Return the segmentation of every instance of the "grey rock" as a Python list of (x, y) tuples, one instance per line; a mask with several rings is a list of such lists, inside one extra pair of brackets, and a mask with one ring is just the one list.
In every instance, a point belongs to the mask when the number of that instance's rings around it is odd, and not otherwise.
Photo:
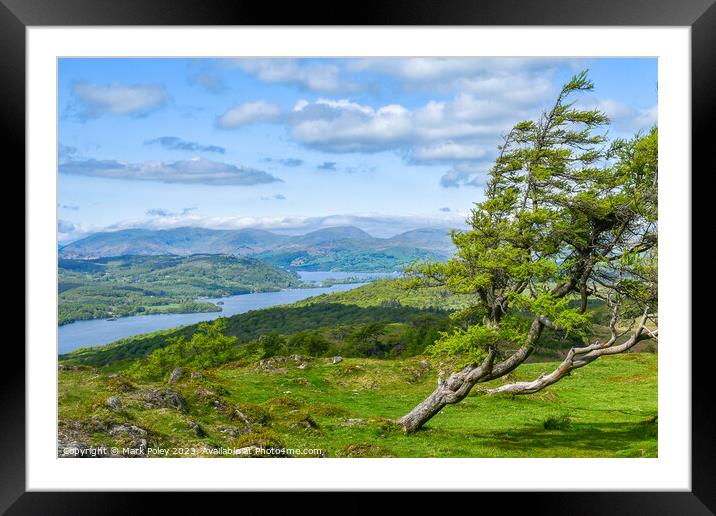
[(189, 426), (194, 432), (196, 436), (201, 438), (206, 436), (206, 434), (202, 427), (197, 423), (192, 421), (193, 422), (189, 422)]
[(185, 399), (178, 393), (172, 390), (166, 389), (168, 390), (155, 390), (144, 393), (143, 397), (146, 408), (171, 408), (178, 411), (185, 412), (187, 404)]
[(59, 364), (58, 366), (58, 370), (61, 371), (79, 371), (88, 368), (81, 366), (77, 365), (63, 364)]
[(57, 447), (57, 454), (58, 458), (86, 458), (91, 456), (83, 453), (82, 452), (91, 448), (85, 443), (75, 441), (71, 442), (67, 442), (59, 441)]
[(122, 403), (118, 397), (116, 396), (112, 396), (106, 400), (106, 404), (108, 405), (111, 410), (118, 410), (122, 408)]
[(334, 356), (331, 362), (332, 364), (336, 364), (342, 362), (343, 360), (343, 358), (339, 356)]
[(137, 453), (131, 453), (132, 456), (140, 456), (145, 454), (147, 449), (148, 443), (147, 439), (148, 431), (142, 428), (128, 423), (119, 423), (109, 426), (108, 434), (115, 437), (120, 437), (124, 439), (129, 448), (135, 449)]
[(234, 427), (224, 427), (219, 429), (220, 432), (226, 434), (231, 437), (235, 437), (246, 434), (252, 433), (251, 429), (246, 426), (242, 428)]
[(108, 432), (110, 435), (115, 436), (122, 434), (130, 435), (135, 436), (142, 436), (142, 437), (147, 435), (147, 431), (140, 427), (126, 423), (117, 423), (110, 426)]
[(184, 374), (184, 369), (180, 367), (177, 367), (172, 371), (168, 380), (168, 384), (172, 384), (178, 381)]

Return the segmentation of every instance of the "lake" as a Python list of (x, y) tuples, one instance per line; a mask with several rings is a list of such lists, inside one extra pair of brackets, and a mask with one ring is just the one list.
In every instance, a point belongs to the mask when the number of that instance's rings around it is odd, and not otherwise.
[[(76, 322), (58, 327), (58, 353), (63, 354), (81, 347), (105, 345), (126, 337), (187, 325), (273, 306), (288, 304), (321, 294), (345, 291), (361, 286), (366, 283), (354, 283), (350, 284), (338, 284), (328, 287), (297, 289), (291, 289), (275, 292), (255, 293), (219, 298), (206, 299), (211, 302), (223, 301), (222, 312), (178, 314), (161, 314), (124, 317), (111, 321), (100, 319)], [(335, 274), (346, 274), (355, 276), (357, 273), (308, 273), (312, 274), (329, 274), (321, 280), (304, 278), (304, 281), (321, 281), (330, 277), (337, 279)], [(371, 277), (376, 275), (370, 272)]]

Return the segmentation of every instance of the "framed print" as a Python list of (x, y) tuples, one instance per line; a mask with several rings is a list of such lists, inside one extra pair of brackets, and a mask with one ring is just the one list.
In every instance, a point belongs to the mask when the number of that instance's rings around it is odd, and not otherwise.
[(709, 349), (692, 337), (691, 172), (709, 150), (716, 10), (710, 2), (609, 5), (544, 1), (525, 5), (415, 2), (408, 11), (395, 1), (367, 8), (349, 19), (262, 12), (249, 4), (134, 3), (33, 1), (3, 6), (7, 148), (24, 163), (26, 196), (26, 340), (24, 352), (7, 350), (26, 375), (4, 377), (4, 505), (11, 514), (81, 511), (80, 504), (110, 496), (108, 511), (132, 510), (132, 496), (108, 491), (529, 491), (521, 499), (559, 513), (601, 513), (617, 503), (628, 512), (710, 514), (714, 509), (713, 407), (708, 403)]

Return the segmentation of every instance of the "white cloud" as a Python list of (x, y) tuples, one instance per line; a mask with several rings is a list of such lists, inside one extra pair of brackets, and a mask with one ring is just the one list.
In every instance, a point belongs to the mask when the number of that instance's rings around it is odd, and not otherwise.
[(214, 153), (225, 154), (226, 149), (222, 147), (214, 145), (205, 145), (195, 142), (186, 140), (173, 136), (162, 136), (144, 142), (144, 145), (159, 145), (168, 150), (178, 150), (196, 152), (210, 152)]
[(108, 85), (101, 85), (83, 81), (79, 81), (72, 84), (72, 92), (77, 102), (69, 107), (69, 113), (83, 119), (97, 118), (105, 114), (120, 115), (143, 116), (163, 106), (168, 101), (168, 95), (163, 85), (134, 85), (128, 86), (116, 84)]
[[(388, 76), (394, 79), (389, 85), (398, 89), (420, 89), (431, 94), (433, 99), (419, 105), (393, 103), (379, 104), (346, 96), (338, 98), (299, 99), (290, 110), (280, 113), (273, 109), (269, 115), (241, 116), (236, 126), (256, 122), (271, 122), (284, 125), (292, 139), (308, 148), (328, 153), (362, 153), (397, 152), (408, 163), (426, 165), (448, 164), (453, 167), (443, 175), (441, 184), (446, 187), (475, 186), (483, 183), (482, 176), (494, 157), (505, 133), (517, 122), (538, 117), (554, 100), (559, 89), (555, 74), (583, 67), (584, 63), (575, 60), (519, 58), (371, 58), (341, 61), (339, 70), (332, 69), (331, 76), (335, 81), (352, 73), (368, 73)], [(294, 60), (239, 60), (240, 66), (266, 82), (288, 82), (301, 80), (308, 66)], [(619, 102), (591, 100), (595, 106), (605, 111), (614, 121), (614, 128), (623, 131), (648, 127), (656, 121), (656, 108), (636, 109)], [(592, 95), (579, 99), (580, 104), (586, 102)]]
[(487, 170), (490, 165), (482, 166), (476, 163), (468, 162), (457, 163), (440, 178), (440, 185), (446, 188), (459, 188), (464, 186), (477, 187), (484, 187), (487, 177)]
[(635, 129), (640, 130), (648, 129), (657, 124), (658, 120), (658, 108), (655, 104), (654, 106), (637, 110), (637, 114), (632, 119), (632, 123)]
[(275, 121), (281, 116), (281, 108), (276, 104), (263, 101), (254, 101), (234, 106), (218, 117), (217, 122), (218, 126), (225, 129), (231, 129), (240, 127), (249, 124), (271, 122)]
[(445, 212), (435, 216), (424, 216), (418, 215), (396, 216), (373, 213), (340, 214), (318, 217), (294, 216), (234, 216), (222, 217), (193, 214), (172, 214), (165, 216), (125, 220), (106, 227), (82, 228), (81, 236), (96, 232), (138, 228), (155, 229), (168, 229), (180, 227), (197, 227), (213, 229), (244, 229), (249, 228), (262, 229), (284, 234), (303, 234), (323, 228), (342, 226), (357, 226), (375, 237), (390, 237), (402, 232), (427, 227), (453, 229), (465, 229), (467, 212), (453, 210), (449, 213)]
[(519, 86), (522, 81), (532, 82), (541, 76), (545, 78), (545, 84), (550, 85), (548, 77), (558, 67), (580, 65), (573, 60), (530, 58), (476, 58), (454, 57), (417, 57), (415, 58), (371, 58), (354, 60), (348, 63), (346, 70), (356, 72), (370, 71), (390, 76), (400, 81), (403, 87), (411, 89), (420, 88), (430, 88), (431, 90), (484, 92), (494, 84), (493, 91), (504, 93), (499, 83), (510, 83), (511, 87)]
[(164, 217), (174, 215), (174, 213), (166, 209), (162, 208), (154, 208), (147, 210), (145, 213), (146, 215), (151, 216)]
[(656, 105), (650, 107), (637, 109), (622, 102), (610, 99), (606, 99), (600, 100), (587, 98), (582, 100), (578, 103), (578, 107), (582, 109), (596, 109), (605, 113), (616, 128), (625, 131), (630, 131), (646, 130), (657, 124), (658, 118), (658, 109)]
[(225, 66), (232, 67), (237, 67), (254, 76), (260, 81), (268, 83), (276, 83), (291, 84), (305, 90), (321, 93), (355, 92), (360, 89), (358, 84), (341, 80), (340, 68), (336, 64), (308, 62), (301, 60), (275, 58), (273, 59), (234, 59), (225, 61)]
[(93, 227), (83, 224), (59, 218), (57, 226), (57, 232), (58, 242), (63, 243), (63, 244), (86, 236), (93, 232), (100, 230), (98, 227)]
[(310, 103), (307, 100), (303, 99), (299, 99), (295, 104), (293, 108), (294, 111), (300, 111)]
[[(375, 152), (410, 148), (417, 145), (434, 145), (433, 153), (441, 146), (448, 150), (477, 153), (478, 146), (475, 138), (485, 138), (492, 142), (505, 130), (527, 113), (496, 102), (482, 100), (467, 94), (461, 94), (449, 101), (432, 101), (412, 111), (396, 103), (375, 108), (346, 100), (332, 100), (320, 99), (312, 103), (306, 103), (289, 114), (287, 123), (293, 138), (306, 146), (329, 152)], [(457, 143), (451, 140), (473, 139), (473, 141)], [(431, 153), (426, 146), (421, 152), (427, 156)]]
[(59, 173), (63, 174), (131, 180), (173, 183), (217, 185), (252, 185), (264, 183), (280, 182), (280, 179), (260, 170), (207, 160), (202, 158), (197, 158), (190, 160), (167, 162), (149, 161), (137, 163), (123, 163), (113, 160), (97, 160), (93, 159), (69, 161), (59, 164)]
[(431, 145), (416, 147), (411, 154), (411, 159), (418, 161), (440, 161), (467, 160), (484, 158), (488, 152), (483, 146), (471, 143), (457, 143), (449, 141)]
[(199, 72), (189, 76), (189, 82), (210, 93), (217, 94), (222, 93), (228, 89), (222, 78), (218, 74), (203, 72)]

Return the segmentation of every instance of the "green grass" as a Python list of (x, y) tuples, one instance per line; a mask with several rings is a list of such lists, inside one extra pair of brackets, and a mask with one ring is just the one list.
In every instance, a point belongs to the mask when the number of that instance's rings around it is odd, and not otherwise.
[[(126, 422), (148, 430), (149, 446), (239, 447), (253, 444), (291, 448), (321, 448), (330, 457), (657, 457), (657, 354), (637, 353), (600, 359), (538, 394), (516, 397), (482, 395), (479, 390), (491, 385), (480, 385), (461, 403), (447, 407), (414, 435), (405, 435), (384, 419), (402, 416), (434, 389), (437, 374), (434, 362), (427, 371), (421, 364), (422, 357), (398, 360), (348, 359), (334, 365), (323, 359), (311, 359), (303, 370), (295, 363), (277, 364), (279, 371), (265, 372), (252, 363), (236, 362), (202, 372), (200, 379), (186, 376), (175, 385), (108, 378), (107, 373), (87, 368), (59, 373), (59, 408), (60, 432), (93, 445), (116, 445), (116, 440), (100, 430), (108, 422)], [(184, 413), (170, 408), (148, 408), (142, 400), (148, 391), (171, 388), (188, 400)], [(242, 425), (230, 416), (238, 409), (252, 421), (253, 433), (233, 437), (220, 430)], [(510, 380), (532, 378), (555, 367), (555, 363), (524, 364)], [(104, 401), (111, 395), (121, 399), (124, 408), (110, 412)], [(189, 423), (198, 423), (207, 435), (198, 438)]]

